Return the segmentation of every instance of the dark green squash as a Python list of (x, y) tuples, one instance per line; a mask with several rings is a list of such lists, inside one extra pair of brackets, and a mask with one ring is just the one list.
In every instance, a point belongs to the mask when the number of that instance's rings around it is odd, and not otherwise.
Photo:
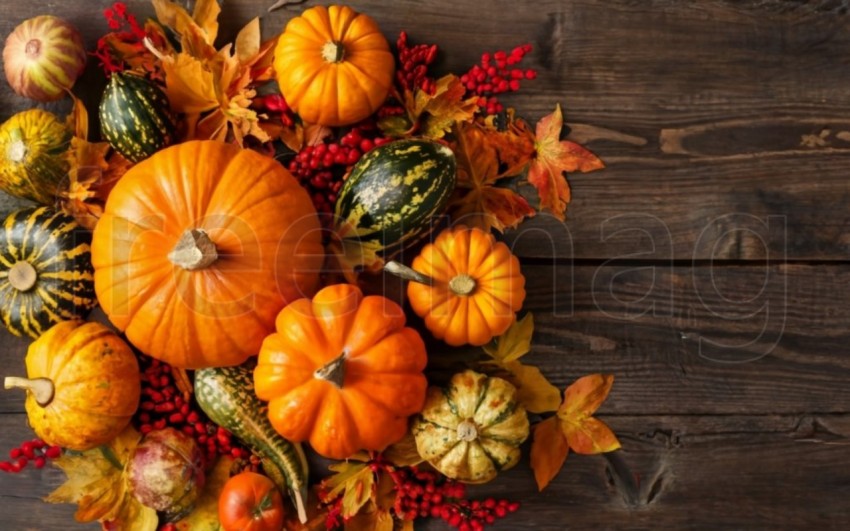
[(448, 146), (428, 140), (406, 139), (384, 144), (366, 153), (355, 165), (340, 192), (336, 205), (336, 232), (345, 244), (353, 241), (380, 251), (387, 251), (397, 247), (431, 227), (446, 206), (455, 187), (456, 177), (456, 163), (454, 154)]
[(170, 107), (167, 96), (157, 84), (142, 77), (126, 73), (114, 73), (111, 78), (102, 98), (99, 108), (102, 135), (116, 151), (132, 162), (139, 162), (173, 142), (176, 125), (176, 118)]
[(85, 317), (96, 303), (90, 252), (91, 233), (83, 228), (71, 217), (43, 206), (16, 211), (5, 219), (0, 236), (0, 317), (8, 330), (18, 336), (25, 335), (36, 338), (58, 322)]

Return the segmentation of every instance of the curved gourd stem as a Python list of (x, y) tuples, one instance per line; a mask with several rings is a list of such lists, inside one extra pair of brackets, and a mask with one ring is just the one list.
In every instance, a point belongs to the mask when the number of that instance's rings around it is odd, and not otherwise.
[(191, 229), (183, 233), (172, 251), (168, 256), (169, 260), (175, 265), (191, 271), (206, 268), (217, 260), (219, 256), (215, 245), (206, 232), (200, 229)]
[(4, 384), (5, 389), (20, 388), (26, 390), (33, 395), (36, 401), (40, 406), (45, 407), (50, 404), (54, 397), (55, 389), (53, 382), (49, 379), (45, 378), (40, 378), (30, 379), (18, 377), (5, 377)]
[(405, 280), (416, 282), (430, 286), (434, 284), (434, 279), (396, 261), (389, 261), (384, 266), (384, 270)]
[(341, 42), (333, 41), (329, 41), (323, 45), (321, 52), (322, 58), (329, 63), (339, 63), (344, 59), (345, 53), (345, 47)]
[(343, 352), (341, 355), (315, 371), (314, 376), (315, 378), (327, 381), (333, 384), (339, 389), (342, 389), (345, 375), (345, 364), (346, 352)]
[(30, 290), (36, 283), (38, 276), (37, 272), (33, 266), (27, 261), (18, 261), (8, 270), (8, 280), (11, 286), (15, 289), (22, 292)]

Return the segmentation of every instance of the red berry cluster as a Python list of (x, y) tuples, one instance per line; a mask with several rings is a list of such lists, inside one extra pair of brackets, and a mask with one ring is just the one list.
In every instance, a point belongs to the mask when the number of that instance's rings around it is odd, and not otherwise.
[(35, 468), (40, 469), (44, 467), (48, 459), (54, 459), (62, 456), (62, 449), (58, 446), (51, 446), (46, 444), (43, 440), (37, 438), (23, 443), (19, 447), (11, 449), (9, 453), (10, 461), (0, 461), (0, 470), (9, 473), (20, 473), (28, 464), (32, 463)]
[(399, 67), (396, 72), (397, 81), (402, 88), (412, 91), (418, 88), (429, 94), (433, 94), (436, 89), (435, 79), (428, 76), (428, 68), (435, 61), (438, 51), (437, 45), (418, 44), (413, 46), (408, 45), (406, 32), (401, 32), (397, 42), (397, 50)]
[(278, 117), (282, 125), (286, 127), (292, 127), (295, 122), (295, 114), (289, 106), (283, 95), (277, 94), (269, 94), (271, 95), (259, 96), (253, 98), (251, 106), (255, 110), (263, 112), (271, 117)]
[[(140, 26), (135, 16), (128, 12), (126, 5), (122, 2), (115, 2), (111, 8), (104, 9), (103, 14), (110, 28), (116, 32), (113, 36), (124, 43), (133, 47), (140, 51), (146, 50), (143, 42), (147, 34), (144, 28)], [(98, 40), (96, 51), (91, 54), (99, 59), (102, 67), (107, 74), (123, 71), (125, 67), (122, 63), (118, 63), (113, 56), (109, 42), (105, 37)]]
[(180, 393), (176, 386), (171, 368), (168, 364), (140, 354), (139, 358), (141, 370), (142, 399), (134, 420), (139, 430), (143, 435), (155, 430), (172, 427), (194, 438), (204, 453), (208, 463), (212, 463), (218, 455), (228, 454), (237, 459), (249, 459), (250, 452), (233, 440), (229, 431), (215, 424), (204, 415), (187, 393)]
[(519, 509), (519, 503), (506, 500), (496, 500), (492, 497), (484, 500), (466, 500), (466, 490), (464, 484), (447, 478), (437, 472), (410, 467), (405, 469), (388, 470), (396, 484), (397, 495), (394, 508), (396, 515), (403, 519), (412, 520), (422, 517), (440, 518), (449, 525), (462, 531), (480, 531), (487, 525)]
[(482, 54), (480, 65), (475, 65), (465, 74), (460, 77), (468, 93), (479, 96), (478, 105), (489, 114), (496, 114), (504, 110), (496, 95), (508, 92), (516, 92), (520, 87), (520, 81), (524, 79), (531, 80), (536, 78), (537, 74), (535, 70), (517, 68), (513, 67), (521, 62), (525, 55), (533, 49), (529, 43), (515, 48), (509, 54), (503, 51), (497, 51), (493, 54), (487, 53)]
[(351, 129), (337, 141), (327, 141), (323, 143), (302, 148), (289, 163), (288, 168), (299, 180), (302, 186), (306, 188), (324, 224), (330, 224), (335, 202), (347, 170), (359, 160), (362, 154), (390, 140), (380, 136), (380, 132), (373, 122), (364, 122)]

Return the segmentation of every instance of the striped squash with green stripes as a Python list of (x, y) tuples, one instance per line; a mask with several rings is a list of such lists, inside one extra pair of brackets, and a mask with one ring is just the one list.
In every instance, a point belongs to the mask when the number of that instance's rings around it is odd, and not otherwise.
[(176, 125), (176, 118), (172, 111), (167, 97), (163, 90), (153, 82), (139, 76), (127, 73), (114, 73), (100, 103), (99, 110), (102, 136), (109, 142), (112, 147), (132, 162), (139, 162), (173, 142)]
[(0, 236), (0, 317), (8, 330), (19, 337), (25, 335), (36, 338), (58, 322), (85, 317), (96, 303), (90, 252), (91, 233), (79, 225), (73, 218), (45, 207), (22, 209), (5, 218)]
[(341, 190), (335, 206), (336, 232), (343, 240), (354, 241), (378, 250), (391, 250), (428, 229), (445, 208), (455, 187), (456, 177), (456, 159), (450, 148), (434, 141), (419, 139), (405, 139), (388, 143), (372, 149), (357, 162)]
[(71, 143), (71, 132), (62, 120), (52, 113), (39, 109), (30, 109), (16, 114), (0, 126), (0, 189), (9, 194), (49, 205), (55, 204), (60, 190), (67, 185), (69, 165), (66, 155)]

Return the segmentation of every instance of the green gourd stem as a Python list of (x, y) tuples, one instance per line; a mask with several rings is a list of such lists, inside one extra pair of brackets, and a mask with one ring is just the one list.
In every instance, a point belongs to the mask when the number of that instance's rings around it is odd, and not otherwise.
[(386, 271), (405, 280), (411, 281), (427, 285), (434, 285), (434, 279), (398, 262), (394, 261), (390, 261), (385, 264), (384, 269)]
[(44, 407), (48, 406), (52, 402), (55, 391), (55, 387), (52, 381), (46, 378), (38, 378), (32, 379), (17, 377), (5, 377), (4, 384), (5, 389), (19, 388), (24, 389), (31, 393), (39, 406)]

